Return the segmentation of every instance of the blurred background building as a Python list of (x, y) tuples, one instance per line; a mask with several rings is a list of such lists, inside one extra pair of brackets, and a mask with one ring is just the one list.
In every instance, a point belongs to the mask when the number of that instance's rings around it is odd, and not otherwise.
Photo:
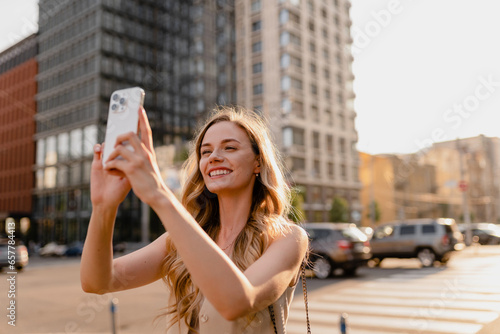
[[(480, 136), (464, 139), (435, 143), (430, 147), (413, 154), (401, 155), (372, 155), (360, 153), (361, 162), (360, 177), (364, 187), (361, 193), (363, 208), (362, 225), (368, 226), (381, 222), (407, 218), (427, 218), (448, 217), (456, 219), (460, 223), (464, 221), (464, 214), (463, 196), (465, 191), (466, 202), (469, 208), (471, 222), (500, 223), (500, 138)], [(463, 173), (461, 173), (460, 160), (462, 160)]]
[[(32, 102), (36, 109), (36, 131), (34, 137), (37, 158), (28, 163), (34, 172), (34, 182), (26, 178), (33, 195), (32, 224), (32, 239), (43, 244), (52, 241), (67, 243), (84, 239), (91, 211), (89, 183), (93, 144), (103, 141), (109, 100), (112, 90), (138, 85), (146, 91), (145, 105), (153, 130), (155, 147), (159, 148), (160, 163), (171, 184), (175, 184), (175, 170), (187, 156), (188, 145), (198, 122), (217, 105), (241, 105), (259, 112), (270, 120), (273, 135), (284, 157), (289, 183), (299, 190), (303, 202), (304, 220), (326, 221), (334, 197), (343, 197), (349, 205), (349, 221), (359, 222), (361, 183), (358, 178), (357, 134), (354, 125), (355, 120), (350, 28), (349, 0), (317, 1), (210, 0), (206, 1), (114, 0), (39, 0), (39, 31), (33, 43), (38, 42), (39, 50), (34, 62), (39, 64), (36, 97)], [(131, 192), (120, 208), (115, 229), (115, 241), (144, 241), (161, 232), (161, 225)]]
[(35, 95), (37, 91), (36, 77), (38, 68), (36, 59), (37, 51), (36, 35), (32, 35), (0, 53), (0, 234), (5, 231), (4, 221), (8, 217), (14, 218), (18, 222), (25, 217), (30, 218), (32, 213), (33, 166), (35, 159), (35, 146), (33, 140), (33, 136), (35, 132), (35, 125), (34, 118), (36, 111)]
[(360, 208), (359, 193), (361, 184), (358, 178), (358, 154), (356, 150), (357, 134), (354, 124), (356, 115), (353, 105), (353, 82), (350, 27), (352, 23), (349, 16), (350, 2), (345, 0), (325, 1), (274, 1), (253, 0), (249, 1), (236, 1), (236, 33), (237, 99), (238, 104), (258, 110), (270, 119), (275, 139), (284, 154), (290, 182), (299, 189), (304, 198), (305, 219), (309, 221), (328, 221), (330, 207), (335, 196), (345, 198), (355, 219)]

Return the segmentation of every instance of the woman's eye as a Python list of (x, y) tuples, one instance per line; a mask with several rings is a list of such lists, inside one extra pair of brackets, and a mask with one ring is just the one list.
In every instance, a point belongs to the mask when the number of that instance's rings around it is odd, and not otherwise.
[(237, 148), (229, 146), (228, 146), (227, 145), (226, 150), (233, 150)]
[(201, 152), (201, 155), (204, 155), (212, 153), (208, 150), (205, 150)]

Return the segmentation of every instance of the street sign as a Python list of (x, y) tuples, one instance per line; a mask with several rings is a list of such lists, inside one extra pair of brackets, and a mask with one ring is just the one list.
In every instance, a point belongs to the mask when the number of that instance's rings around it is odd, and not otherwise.
[(460, 181), (458, 186), (459, 186), (460, 191), (464, 192), (467, 191), (468, 187), (468, 185), (466, 181), (462, 180)]

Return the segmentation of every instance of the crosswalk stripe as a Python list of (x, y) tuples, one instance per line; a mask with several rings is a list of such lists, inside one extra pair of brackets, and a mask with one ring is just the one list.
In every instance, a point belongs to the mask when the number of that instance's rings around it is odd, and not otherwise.
[(421, 283), (405, 282), (394, 282), (378, 280), (379, 281), (368, 282), (364, 285), (367, 287), (375, 287), (380, 288), (387, 287), (391, 290), (402, 290), (406, 291), (411, 290), (429, 290), (442, 291), (447, 288), (447, 294), (459, 294), (468, 293), (480, 295), (494, 295), (498, 296), (500, 292), (492, 291), (491, 292), (490, 287), (476, 286), (466, 286), (453, 281), (447, 281), (434, 284), (430, 284), (422, 285)]
[[(388, 298), (384, 296), (369, 297), (365, 295), (359, 296), (355, 296), (342, 292), (341, 294), (327, 295), (321, 298), (322, 301), (351, 303), (372, 304), (397, 305), (428, 307), (433, 302), (426, 299), (400, 298)], [(500, 312), (500, 302), (492, 301), (483, 301), (479, 302), (475, 301), (467, 301), (439, 298), (441, 299), (435, 299), (440, 301), (442, 305), (448, 308), (459, 309), (470, 309), (491, 311)]]
[(499, 301), (500, 297), (498, 294), (474, 293), (460, 291), (444, 290), (441, 288), (429, 287), (429, 288), (412, 285), (385, 287), (375, 284), (367, 284), (364, 288), (371, 288), (375, 290), (352, 288), (344, 289), (336, 293), (343, 293), (357, 295), (361, 295), (394, 297), (417, 298), (444, 298), (458, 300), (483, 301)]
[[(370, 316), (354, 314), (349, 314), (348, 323), (350, 329), (348, 334), (356, 334), (356, 329), (367, 328), (385, 328), (397, 330), (405, 329), (407, 334), (409, 332), (426, 333), (466, 334), (476, 333), (482, 328), (482, 324), (465, 323), (461, 323), (431, 319), (413, 319), (378, 316)], [(330, 328), (330, 331), (334, 333), (339, 327), (338, 315), (323, 313), (325, 312), (310, 312), (311, 324), (311, 331), (316, 334), (316, 328)], [(290, 316), (296, 318), (303, 316), (303, 311), (290, 311)], [(302, 333), (305, 331), (297, 332), (288, 331), (288, 325), (287, 330), (288, 334)]]
[[(356, 285), (338, 290), (330, 294), (326, 293), (310, 298), (309, 307), (313, 333), (337, 333), (339, 328), (339, 315), (346, 312), (349, 316), (349, 334), (390, 334), (409, 333), (464, 334), (477, 333), (484, 325), (498, 318), (500, 314), (500, 287), (497, 281), (497, 271), (473, 267), (456, 269), (450, 268), (442, 272), (437, 268), (415, 272), (409, 272), (376, 279)], [(291, 305), (287, 330), (288, 334), (305, 333), (304, 313), (304, 306), (300, 300), (295, 300)]]
[(498, 317), (498, 313), (489, 311), (461, 310), (448, 309), (444, 308), (438, 303), (432, 303), (432, 300), (427, 307), (409, 307), (401, 305), (396, 306), (352, 304), (342, 303), (344, 304), (319, 301), (309, 301), (309, 308), (310, 312), (342, 313), (342, 312), (372, 315), (389, 315), (399, 317), (438, 319), (437, 318), (452, 320), (468, 321), (478, 323), (487, 323), (492, 321)]

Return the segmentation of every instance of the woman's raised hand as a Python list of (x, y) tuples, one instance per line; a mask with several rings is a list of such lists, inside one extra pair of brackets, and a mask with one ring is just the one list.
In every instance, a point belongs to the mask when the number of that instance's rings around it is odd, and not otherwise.
[(97, 143), (94, 147), (94, 155), (91, 170), (91, 200), (94, 208), (101, 206), (104, 208), (116, 209), (125, 198), (131, 188), (130, 184), (124, 175), (116, 174), (112, 175), (103, 169), (102, 158), (103, 146)]
[[(131, 132), (118, 136), (114, 151), (110, 155), (108, 160), (105, 164), (105, 170), (114, 175), (124, 175), (130, 183), (135, 194), (144, 202), (150, 205), (156, 199), (158, 194), (165, 191), (166, 187), (162, 180), (154, 152), (151, 128), (145, 112), (143, 108), (139, 112), (139, 123), (140, 137), (136, 134)], [(125, 144), (126, 143), (132, 147), (133, 151), (128, 148)]]

